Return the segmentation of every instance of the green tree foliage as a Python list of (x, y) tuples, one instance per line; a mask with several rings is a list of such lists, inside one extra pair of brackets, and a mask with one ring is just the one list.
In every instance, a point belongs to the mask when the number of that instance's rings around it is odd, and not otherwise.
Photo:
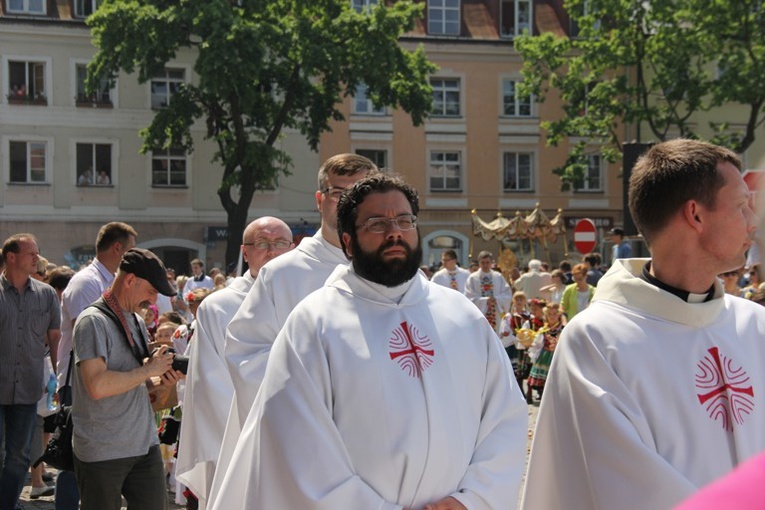
[(602, 145), (605, 158), (612, 162), (621, 157), (622, 122), (635, 126), (637, 141), (661, 141), (671, 137), (698, 137), (697, 113), (736, 104), (747, 112), (744, 119), (736, 119), (737, 129), (722, 121), (709, 124), (715, 141), (742, 153), (754, 142), (756, 130), (765, 119), (763, 104), (765, 100), (765, 12), (760, 0), (672, 0), (651, 2), (626, 0), (567, 0), (564, 5), (579, 33), (572, 37), (557, 37), (549, 33), (518, 38), (516, 45), (524, 60), (522, 93), (534, 93), (541, 102), (551, 93), (559, 94), (565, 107), (561, 118), (543, 123), (550, 144), (555, 145), (570, 137), (582, 139), (573, 145), (566, 163), (553, 171), (560, 176), (563, 190), (581, 185), (586, 167), (587, 141)]
[(195, 52), (194, 70), (200, 79), (179, 89), (166, 108), (158, 111), (150, 125), (141, 132), (144, 152), (158, 148), (181, 147), (194, 150), (190, 129), (197, 120), (206, 123), (206, 138), (218, 145), (215, 159), (224, 167), (218, 195), (228, 216), (229, 238), (226, 254), (227, 263), (236, 259), (249, 208), (256, 191), (276, 187), (280, 176), (288, 172), (291, 158), (275, 145), (286, 127), (301, 132), (315, 151), (322, 133), (328, 130), (330, 120), (342, 120), (338, 102), (364, 82), (375, 105), (399, 107), (410, 114), (415, 125), (420, 124), (431, 106), (432, 94), (427, 76), (435, 69), (421, 49), (410, 53), (399, 45), (399, 36), (413, 28), (416, 17), (421, 15), (422, 6), (407, 0), (356, 12), (347, 0), (106, 0), (88, 20), (97, 52), (88, 69), (88, 87), (97, 87), (97, 77), (136, 72), (140, 84), (150, 80), (185, 47)]

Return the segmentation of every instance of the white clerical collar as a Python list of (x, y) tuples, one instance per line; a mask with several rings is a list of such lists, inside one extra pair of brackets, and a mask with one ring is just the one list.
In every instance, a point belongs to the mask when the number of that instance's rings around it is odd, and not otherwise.
[(318, 242), (322, 246), (336, 259), (338, 263), (343, 263), (347, 264), (348, 260), (344, 253), (342, 249), (338, 247), (333, 245), (323, 236), (321, 228), (319, 228), (312, 238)]
[[(394, 287), (388, 287), (384, 285), (376, 283), (359, 276), (359, 280), (390, 301), (394, 303), (399, 304), (408, 290), (409, 290), (416, 277), (416, 275), (402, 284)], [(353, 264), (350, 264), (350, 270), (354, 272)]]

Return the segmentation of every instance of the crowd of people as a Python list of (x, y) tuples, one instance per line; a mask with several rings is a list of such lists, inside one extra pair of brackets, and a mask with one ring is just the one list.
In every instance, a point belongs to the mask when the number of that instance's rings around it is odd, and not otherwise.
[[(609, 232), (614, 245), (607, 269), (599, 252), (556, 264), (533, 259), (522, 268), (498, 268), (491, 252), (483, 251), (463, 269), (453, 249), (441, 253), (441, 266), (429, 278), (422, 268), (418, 193), (400, 178), (379, 171), (369, 159), (353, 154), (334, 155), (319, 168), (316, 204), (322, 220), (318, 232), (295, 247), (289, 226), (276, 217), (259, 217), (245, 228), (240, 251), (249, 269), (234, 279), (194, 258), (189, 276), (178, 276), (150, 251), (136, 247), (138, 232), (123, 222), (107, 223), (96, 234), (96, 259), (77, 272), (41, 259), (33, 234), (14, 234), (3, 245), (4, 272), (0, 277), (0, 430), (5, 447), (0, 482), (0, 510), (14, 510), (30, 463), (41, 454), (46, 421), (37, 415), (47, 387), (46, 358), (58, 380), (58, 402), (72, 406), (74, 471), (60, 471), (55, 481), (56, 509), (118, 510), (123, 496), (131, 509), (166, 509), (168, 489), (188, 509), (282, 508), (513, 509), (522, 495), (522, 509), (659, 508), (708, 508), (709, 500), (694, 493), (727, 474), (709, 493), (762, 505), (764, 497), (750, 491), (730, 496), (739, 476), (762, 481), (757, 454), (765, 450), (765, 412), (758, 397), (765, 388), (765, 290), (756, 261), (746, 261), (757, 224), (736, 154), (703, 142), (680, 140), (657, 145), (639, 160), (629, 184), (630, 209), (653, 257), (633, 260), (621, 229)], [(527, 404), (541, 403), (530, 458), (526, 466)], [(32, 498), (51, 494), (43, 464), (33, 474)], [(733, 470), (749, 459), (741, 475)]]

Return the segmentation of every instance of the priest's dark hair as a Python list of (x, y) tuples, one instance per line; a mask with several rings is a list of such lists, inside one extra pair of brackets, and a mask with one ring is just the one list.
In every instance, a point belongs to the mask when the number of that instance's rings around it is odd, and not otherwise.
[[(416, 216), (419, 211), (419, 200), (417, 191), (398, 176), (385, 173), (376, 173), (358, 181), (352, 186), (343, 192), (338, 202), (337, 211), (337, 226), (339, 239), (343, 240), (343, 233), (348, 232), (353, 238), (355, 234), (356, 224), (358, 217), (358, 207), (368, 195), (375, 193), (385, 193), (391, 191), (399, 191), (405, 195), (412, 209), (412, 214)], [(343, 252), (348, 256), (347, 251), (343, 242)]]
[(742, 170), (742, 160), (731, 150), (705, 142), (687, 139), (677, 139), (655, 145), (639, 158), (632, 172), (629, 182), (629, 206), (631, 214), (646, 243), (650, 246), (653, 237), (664, 229), (673, 217), (687, 201), (693, 200), (714, 209), (716, 193), (725, 183), (723, 175), (718, 169), (719, 164), (725, 162), (732, 163), (737, 169)]

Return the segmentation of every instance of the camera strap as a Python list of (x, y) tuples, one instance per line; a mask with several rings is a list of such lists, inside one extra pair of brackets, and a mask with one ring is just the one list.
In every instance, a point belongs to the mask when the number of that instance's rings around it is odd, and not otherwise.
[(145, 359), (149, 355), (141, 329), (135, 314), (131, 313), (140, 337), (140, 344), (133, 339), (132, 333), (127, 323), (125, 316), (120, 307), (110, 288), (105, 291), (101, 298), (91, 305), (98, 309), (113, 321), (123, 333), (124, 338), (126, 339), (136, 360), (142, 365)]

